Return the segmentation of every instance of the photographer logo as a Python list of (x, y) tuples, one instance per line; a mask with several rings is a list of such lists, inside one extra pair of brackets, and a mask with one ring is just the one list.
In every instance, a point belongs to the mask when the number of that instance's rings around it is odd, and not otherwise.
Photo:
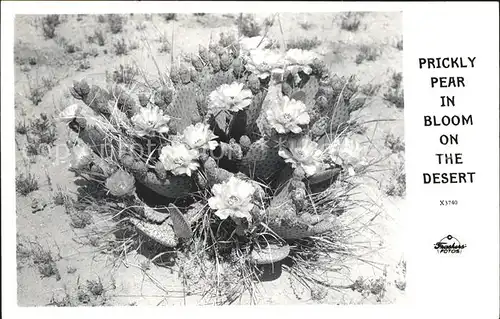
[(457, 238), (451, 235), (450, 235), (443, 237), (441, 240), (434, 244), (434, 249), (436, 249), (438, 253), (449, 254), (460, 254), (465, 247), (466, 249), (466, 245), (461, 243)]

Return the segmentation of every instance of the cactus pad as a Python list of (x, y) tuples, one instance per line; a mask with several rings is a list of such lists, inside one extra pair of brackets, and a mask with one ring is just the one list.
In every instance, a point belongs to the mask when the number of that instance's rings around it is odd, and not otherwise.
[(182, 238), (191, 238), (193, 234), (188, 221), (186, 218), (174, 204), (169, 204), (168, 209), (172, 223), (173, 227), (173, 229), (177, 237)]
[(167, 247), (175, 247), (178, 243), (178, 241), (173, 230), (172, 226), (165, 222), (159, 225), (157, 224), (150, 223), (131, 217), (129, 220), (131, 224), (135, 226), (138, 230), (151, 239), (160, 244)]
[(250, 261), (258, 265), (275, 263), (283, 260), (289, 255), (290, 251), (290, 246), (286, 245), (280, 246), (274, 244), (270, 244), (265, 247), (256, 247), (252, 252), (250, 257)]
[(183, 197), (188, 196), (193, 187), (193, 183), (191, 179), (186, 176), (169, 176), (163, 181), (158, 179), (156, 175), (152, 172), (148, 172), (145, 176), (136, 176), (139, 182), (148, 188), (152, 190), (158, 194), (168, 198), (172, 198)]
[(254, 176), (258, 179), (267, 180), (279, 172), (285, 165), (284, 161), (278, 154), (278, 149), (275, 142), (262, 138), (252, 144), (246, 154), (243, 158), (241, 164), (241, 171), (250, 176)]
[(201, 118), (198, 112), (198, 108), (196, 98), (196, 83), (191, 83), (181, 87), (177, 91), (172, 104), (167, 107), (166, 112), (171, 118), (170, 127), (176, 132), (182, 132), (188, 126), (201, 120)]

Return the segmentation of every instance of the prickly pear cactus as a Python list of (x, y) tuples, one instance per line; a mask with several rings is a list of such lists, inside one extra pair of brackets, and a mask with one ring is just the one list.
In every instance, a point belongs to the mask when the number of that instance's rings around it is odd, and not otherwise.
[[(220, 40), (187, 55), (172, 65), (158, 85), (146, 84), (134, 88), (113, 84), (105, 88), (83, 80), (75, 82), (69, 92), (82, 103), (65, 111), (64, 118), (79, 137), (78, 146), (73, 147), (72, 170), (102, 179), (108, 195), (143, 208), (128, 214), (127, 220), (142, 233), (164, 246), (173, 247), (182, 242), (199, 239), (201, 228), (215, 224), (233, 228), (227, 234), (233, 233), (244, 242), (248, 242), (264, 229), (270, 230), (282, 240), (289, 241), (328, 233), (336, 222), (333, 215), (326, 213), (312, 213), (306, 209), (315, 185), (332, 185), (351, 165), (338, 148), (330, 149), (331, 140), (336, 139), (335, 132), (350, 119), (351, 113), (364, 106), (364, 98), (358, 94), (355, 80), (331, 75), (319, 55), (294, 48), (285, 52), (269, 49), (243, 50), (234, 36), (221, 34)], [(273, 263), (286, 258), (290, 252), (289, 245), (273, 245), (252, 249), (247, 258), (255, 264)], [(147, 204), (147, 200), (152, 197), (164, 206), (163, 210)], [(182, 200), (184, 207), (174, 205), (173, 200)]]

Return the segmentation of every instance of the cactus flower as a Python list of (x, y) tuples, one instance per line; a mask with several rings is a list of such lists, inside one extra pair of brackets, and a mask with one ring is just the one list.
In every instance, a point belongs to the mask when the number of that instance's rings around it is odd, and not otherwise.
[(281, 148), (277, 153), (284, 159), (286, 163), (290, 163), (294, 169), (300, 166), (308, 176), (314, 175), (322, 166), (323, 152), (318, 148), (318, 144), (310, 139), (307, 135), (301, 137), (288, 140), (288, 148)]
[(300, 66), (302, 71), (307, 74), (309, 74), (312, 72), (312, 68), (309, 65), (313, 64), (314, 59), (318, 57), (314, 52), (300, 49), (291, 49), (286, 52), (285, 58), (288, 63), (293, 66)]
[(183, 136), (182, 140), (189, 148), (197, 150), (213, 150), (218, 146), (218, 142), (212, 140), (218, 137), (209, 129), (209, 125), (200, 122), (195, 125), (191, 125), (185, 128), (183, 132)]
[(76, 145), (71, 149), (71, 159), (70, 164), (71, 168), (77, 169), (81, 169), (87, 166), (92, 162), (93, 158), (92, 150), (86, 144), (81, 143)]
[(226, 110), (234, 112), (237, 112), (242, 110), (250, 105), (252, 101), (252, 95), (251, 91), (247, 89), (243, 89), (244, 84), (236, 82), (231, 83), (233, 84), (224, 84), (219, 87), (209, 95), (209, 108), (213, 110)]
[(337, 139), (331, 144), (326, 148), (326, 154), (328, 159), (334, 164), (344, 167), (348, 172), (350, 176), (355, 175), (355, 168), (359, 165), (363, 165), (364, 161), (360, 154), (360, 146), (355, 140), (344, 137), (346, 138)]
[(120, 197), (121, 196), (131, 195), (135, 190), (135, 179), (132, 175), (127, 172), (123, 170), (119, 170), (106, 179), (106, 187), (112, 195)]
[(251, 202), (253, 193), (255, 192), (254, 186), (250, 183), (233, 176), (229, 180), (221, 184), (215, 184), (212, 188), (213, 197), (209, 198), (208, 201), (210, 208), (216, 210), (215, 215), (222, 219), (227, 219), (228, 217), (235, 218), (245, 218), (249, 221), (251, 221), (251, 216), (250, 212), (254, 206)]
[(280, 74), (284, 72), (284, 68), (286, 61), (283, 55), (277, 52), (272, 51), (267, 49), (263, 50), (259, 49), (251, 50), (250, 49), (249, 54), (246, 58), (246, 69), (250, 72), (258, 75), (262, 79), (266, 78), (273, 74)]
[(268, 122), (278, 133), (283, 134), (290, 132), (299, 133), (303, 130), (299, 125), (305, 125), (309, 123), (310, 117), (306, 111), (306, 107), (303, 102), (292, 99), (290, 100), (288, 96), (284, 96), (282, 102), (273, 104), (266, 112), (266, 117)]
[(147, 107), (141, 107), (138, 113), (134, 115), (131, 119), (135, 129), (137, 135), (142, 136), (148, 135), (155, 132), (162, 133), (168, 133), (169, 129), (167, 125), (170, 120), (169, 116), (163, 114), (163, 112), (158, 106), (154, 105), (150, 105)]
[(59, 115), (58, 120), (63, 121), (61, 122), (69, 123), (75, 119), (80, 113), (81, 109), (79, 105), (77, 104), (72, 104), (64, 109)]
[(166, 170), (171, 172), (175, 175), (184, 175), (191, 176), (192, 172), (199, 168), (199, 164), (197, 161), (199, 154), (197, 150), (189, 149), (185, 144), (177, 142), (173, 142), (172, 144), (163, 147), (160, 154), (159, 159), (163, 164)]

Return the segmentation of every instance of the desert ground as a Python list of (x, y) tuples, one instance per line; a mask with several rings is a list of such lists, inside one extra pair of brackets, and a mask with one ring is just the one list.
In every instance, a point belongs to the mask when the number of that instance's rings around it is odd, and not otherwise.
[[(200, 295), (186, 293), (183, 281), (172, 269), (153, 264), (146, 255), (133, 250), (118, 260), (103, 248), (110, 239), (93, 234), (91, 229), (100, 223), (99, 216), (85, 211), (85, 217), (68, 214), (60, 199), (65, 196), (75, 197), (82, 189), (81, 181), (68, 169), (69, 156), (63, 147), (72, 136), (67, 126), (55, 120), (61, 110), (75, 101), (68, 91), (74, 80), (86, 79), (93, 83), (104, 83), (107, 77), (122, 66), (133, 65), (147, 74), (155, 74), (158, 68), (167, 68), (174, 59), (185, 53), (197, 52), (199, 44), (207, 45), (222, 32), (234, 33), (238, 31), (238, 14), (129, 14), (118, 22), (106, 15), (76, 15), (61, 15), (57, 18), (40, 16), (17, 16), (15, 23), (15, 67), (16, 161), (17, 262), (18, 304), (22, 306), (178, 305), (202, 303)], [(345, 76), (356, 76), (367, 99), (364, 107), (355, 114), (360, 128), (356, 138), (364, 147), (366, 157), (380, 159), (376, 169), (364, 178), (360, 196), (373, 203), (369, 213), (363, 210), (351, 212), (349, 217), (359, 230), (358, 238), (365, 250), (362, 257), (345, 264), (336, 279), (339, 289), (309, 292), (283, 272), (278, 279), (260, 283), (257, 304), (361, 304), (394, 303), (404, 297), (406, 265), (400, 238), (404, 230), (401, 223), (405, 213), (404, 136), (402, 85), (402, 62), (403, 50), (401, 13), (353, 13), (279, 14), (279, 25), (274, 14), (258, 14), (251, 17), (256, 34), (263, 35), (266, 24), (270, 26), (266, 36), (274, 41), (283, 37), (288, 45), (312, 50), (323, 56), (331, 72)], [(373, 282), (372, 289), (355, 289), (353, 284), (360, 278)], [(245, 304), (252, 301), (244, 297), (240, 302)]]

